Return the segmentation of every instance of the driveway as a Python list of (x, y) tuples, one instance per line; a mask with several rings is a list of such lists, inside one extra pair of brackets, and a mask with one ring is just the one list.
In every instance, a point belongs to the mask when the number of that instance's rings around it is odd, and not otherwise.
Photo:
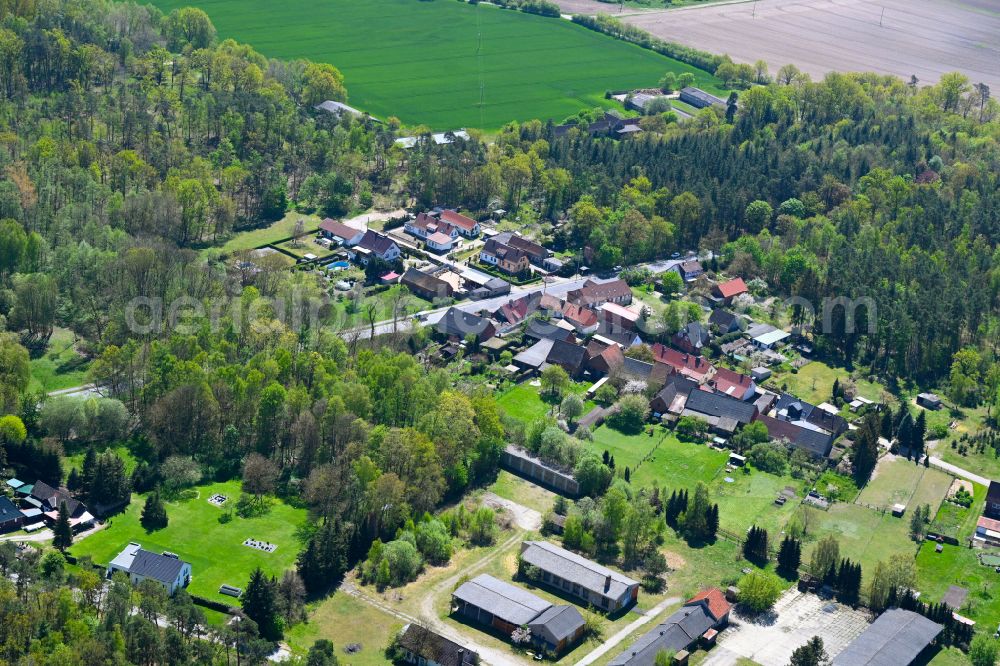
[(987, 487), (991, 484), (991, 480), (952, 464), (946, 462), (937, 457), (931, 456), (929, 461), (931, 466), (941, 469), (954, 475), (974, 482)]
[(662, 601), (654, 607), (606, 640), (603, 644), (582, 658), (575, 666), (588, 666), (599, 659), (617, 646), (631, 634), (644, 625), (656, 618), (667, 608), (682, 601), (681, 597), (670, 597)]

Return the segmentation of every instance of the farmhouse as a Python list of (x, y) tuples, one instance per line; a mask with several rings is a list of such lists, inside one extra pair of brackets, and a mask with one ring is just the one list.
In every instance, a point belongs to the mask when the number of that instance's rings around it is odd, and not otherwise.
[(584, 307), (597, 308), (609, 302), (619, 305), (629, 305), (632, 301), (632, 291), (624, 280), (618, 279), (600, 283), (587, 279), (580, 288), (567, 293), (567, 301)]
[(990, 518), (1000, 519), (1000, 482), (996, 481), (991, 481), (988, 490), (986, 501), (984, 508), (984, 515)]
[(747, 286), (742, 278), (735, 278), (735, 279), (717, 284), (713, 287), (713, 295), (720, 299), (727, 304), (731, 302), (735, 297), (749, 292)]
[(17, 508), (11, 500), (5, 496), (0, 496), (0, 533), (8, 532), (18, 529), (24, 524), (25, 516), (23, 512)]
[(709, 331), (699, 322), (690, 322), (671, 337), (671, 341), (674, 346), (681, 350), (690, 354), (701, 354), (703, 349), (709, 345), (711, 338)]
[(680, 101), (684, 102), (698, 109), (706, 108), (715, 105), (726, 105), (724, 100), (696, 87), (685, 87), (680, 91), (679, 96)]
[(714, 375), (708, 384), (718, 392), (744, 401), (750, 400), (756, 395), (756, 385), (753, 379), (748, 376), (728, 369), (723, 367), (717, 367)]
[(83, 503), (71, 496), (68, 490), (61, 488), (54, 488), (42, 481), (38, 481), (31, 487), (30, 494), (22, 501), (27, 505), (41, 510), (45, 520), (53, 524), (57, 519), (60, 506), (64, 503), (69, 514), (71, 527), (75, 530), (91, 525), (94, 521), (94, 517)]
[(503, 244), (521, 251), (526, 255), (531, 263), (540, 266), (544, 266), (545, 261), (550, 255), (549, 251), (539, 244), (522, 237), (511, 232), (504, 232), (496, 235), (492, 238)]
[(805, 451), (815, 457), (822, 458), (828, 457), (832, 449), (833, 438), (830, 434), (814, 429), (800, 426), (790, 422), (773, 418), (762, 414), (758, 419), (764, 424), (772, 440), (783, 441), (794, 447)]
[(388, 237), (370, 229), (364, 233), (361, 239), (348, 254), (353, 259), (357, 259), (362, 265), (367, 265), (372, 257), (374, 257), (390, 263), (401, 257), (401, 251), (398, 245)]
[(933, 393), (925, 393), (917, 394), (916, 403), (920, 406), (933, 410), (939, 410), (942, 406), (942, 402), (939, 396)]
[(450, 339), (465, 340), (467, 336), (472, 335), (478, 343), (492, 338), (495, 334), (495, 327), (489, 319), (451, 307), (446, 312), (437, 324), (436, 329), (440, 334)]
[[(481, 624), (487, 625), (508, 636), (518, 628), (526, 625), (531, 628), (532, 641), (549, 652), (559, 653), (582, 635), (585, 628), (584, 620), (577, 610), (569, 606), (556, 606), (520, 588), (484, 573), (458, 587), (452, 594), (453, 611)], [(558, 636), (563, 638), (556, 644), (549, 643), (548, 638)], [(554, 609), (559, 612), (548, 612)]]
[(156, 554), (142, 549), (140, 545), (134, 542), (128, 544), (110, 563), (106, 572), (108, 579), (116, 572), (126, 573), (134, 586), (145, 580), (153, 580), (160, 583), (172, 596), (177, 590), (189, 586), (191, 578), (191, 565), (171, 553)]
[(583, 369), (586, 359), (586, 348), (561, 340), (553, 340), (551, 348), (545, 361), (550, 365), (557, 365), (561, 367), (572, 377), (578, 377)]
[(610, 612), (617, 611), (635, 602), (638, 596), (639, 582), (546, 541), (524, 541), (521, 547), (521, 561), (539, 570), (542, 582), (580, 600), (585, 604)]
[(427, 249), (437, 252), (448, 252), (452, 250), (454, 242), (453, 238), (444, 232), (438, 231), (426, 237), (425, 241)]
[(713, 310), (709, 317), (708, 322), (711, 327), (720, 335), (725, 335), (740, 331), (739, 319), (735, 314), (720, 308)]
[(439, 221), (448, 224), (457, 229), (458, 233), (468, 238), (474, 238), (479, 235), (481, 229), (478, 222), (453, 210), (445, 209), (438, 214)]
[(883, 664), (898, 666), (908, 666), (918, 661), (943, 629), (941, 625), (911, 611), (894, 608), (885, 612), (838, 655), (832, 661), (833, 666), (877, 666)]
[(656, 361), (670, 366), (674, 371), (700, 383), (707, 381), (715, 372), (713, 366), (702, 356), (682, 352), (665, 346), (657, 342), (651, 348)]
[(434, 276), (411, 267), (403, 275), (400, 279), (400, 284), (406, 286), (410, 291), (424, 299), (432, 301), (438, 298), (450, 298), (453, 294), (453, 288), (449, 283)]
[(351, 247), (360, 242), (365, 232), (361, 230), (355, 229), (330, 218), (326, 218), (320, 223), (319, 228), (321, 234), (326, 238), (341, 244), (346, 247)]
[(667, 414), (678, 415), (682, 413), (687, 400), (692, 391), (699, 390), (699, 383), (679, 374), (672, 374), (666, 381), (663, 387), (650, 402), (650, 408), (654, 413), (663, 415)]
[(505, 244), (494, 237), (487, 240), (479, 254), (480, 261), (497, 267), (508, 274), (515, 275), (525, 272), (529, 270), (530, 262), (527, 254), (523, 251)]
[(422, 626), (410, 623), (404, 626), (398, 638), (398, 645), (404, 652), (404, 658), (406, 662), (415, 666), (475, 666), (480, 660), (478, 653), (462, 646)]
[(571, 324), (577, 332), (584, 336), (592, 334), (598, 330), (599, 324), (599, 320), (596, 314), (591, 310), (572, 303), (567, 302), (561, 307), (560, 314), (563, 319)]
[(623, 329), (627, 331), (635, 331), (641, 319), (641, 314), (638, 312), (612, 302), (607, 302), (600, 306), (602, 317), (605, 324), (610, 326), (612, 330)]
[(704, 269), (699, 261), (692, 259), (675, 264), (671, 269), (678, 273), (683, 278), (685, 282), (691, 282), (704, 273)]
[(755, 405), (718, 393), (710, 393), (699, 390), (691, 392), (685, 404), (682, 415), (696, 417), (708, 422), (712, 431), (725, 436), (732, 435), (739, 426), (748, 424), (757, 418), (757, 411)]
[(731, 606), (720, 590), (713, 588), (704, 591), (691, 599), (664, 621), (642, 636), (626, 649), (609, 662), (609, 666), (653, 666), (656, 660), (656, 655), (661, 652), (674, 652), (677, 656), (693, 648), (700, 642), (709, 642), (714, 641), (716, 634), (728, 624)]
[(501, 454), (501, 465), (508, 470), (537, 482), (570, 497), (576, 497), (579, 493), (579, 485), (573, 476), (532, 456), (527, 452), (509, 444)]

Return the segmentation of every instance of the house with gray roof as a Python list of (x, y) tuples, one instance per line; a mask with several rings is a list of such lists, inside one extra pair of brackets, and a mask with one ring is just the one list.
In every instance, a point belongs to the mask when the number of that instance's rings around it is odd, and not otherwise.
[(942, 625), (911, 611), (894, 608), (885, 612), (838, 655), (832, 661), (833, 666), (908, 666), (922, 660), (927, 650), (943, 629)]
[(664, 621), (642, 636), (626, 649), (609, 662), (609, 666), (653, 666), (657, 654), (662, 651), (677, 653), (686, 650), (699, 640), (705, 633), (713, 629), (716, 622), (706, 607), (699, 605), (680, 608)]
[(613, 613), (632, 604), (637, 600), (639, 582), (547, 541), (524, 541), (521, 547), (521, 562), (538, 570), (541, 582), (598, 609)]
[(189, 586), (192, 572), (191, 564), (182, 560), (173, 553), (158, 554), (142, 549), (140, 545), (131, 541), (111, 562), (106, 569), (106, 575), (109, 579), (117, 572), (125, 573), (135, 586), (144, 580), (153, 580), (160, 583), (172, 596), (177, 590)]
[(585, 622), (577, 610), (571, 607), (553, 604), (521, 588), (486, 574), (482, 574), (462, 584), (452, 593), (452, 611), (469, 619), (487, 626), (508, 637), (517, 629), (526, 626), (531, 630), (531, 641), (538, 647), (552, 653), (558, 654), (582, 636), (585, 629)]
[(452, 641), (429, 629), (417, 624), (407, 624), (400, 633), (397, 643), (404, 652), (404, 662), (419, 666), (474, 666), (480, 662), (480, 658), (477, 652)]
[(708, 422), (711, 430), (721, 435), (731, 435), (738, 427), (749, 423), (757, 418), (757, 410), (753, 403), (746, 402), (720, 393), (710, 393), (699, 390), (690, 392), (681, 415), (697, 417)]

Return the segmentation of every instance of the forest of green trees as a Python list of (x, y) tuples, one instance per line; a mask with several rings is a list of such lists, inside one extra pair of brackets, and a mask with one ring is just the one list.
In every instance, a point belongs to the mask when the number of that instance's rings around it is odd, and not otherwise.
[[(847, 330), (842, 313), (816, 339), (822, 350), (892, 381), (946, 384), (961, 405), (1000, 402), (1000, 254), (1000, 118), (996, 104), (959, 74), (920, 89), (884, 76), (831, 74), (818, 83), (787, 69), (780, 80), (739, 93), (738, 112), (707, 109), (685, 124), (664, 121), (658, 130), (621, 143), (537, 121), (507, 126), (490, 142), (479, 136), (440, 147), (429, 141), (407, 153), (393, 144), (400, 124), (317, 113), (317, 101), (347, 98), (351, 85), (331, 65), (268, 60), (247, 45), (219, 39), (204, 12), (186, 9), (165, 16), (151, 7), (105, 0), (0, 0), (0, 416), (0, 439), (7, 462), (40, 478), (111, 498), (168, 484), (183, 458), (204, 478), (231, 479), (246, 473), (248, 460), (274, 493), (309, 508), (315, 526), (305, 540), (296, 570), (309, 595), (327, 594), (346, 569), (361, 561), (372, 580), (389, 582), (387, 555), (416, 543), (433, 559), (442, 529), (476, 542), (492, 528), (474, 516), (439, 521), (424, 516), (494, 476), (508, 425), (483, 381), (425, 367), (414, 355), (427, 335), (419, 332), (374, 344), (341, 338), (320, 319), (293, 328), (270, 300), (298, 293), (325, 303), (326, 289), (312, 274), (266, 265), (249, 277), (212, 246), (297, 210), (336, 217), (380, 203), (454, 206), (482, 213), (498, 200), (555, 248), (591, 258), (598, 268), (661, 258), (684, 248), (712, 249), (732, 272), (816, 303), (827, 297), (872, 298), (874, 325)], [(0, 570), (16, 567), (17, 583), (0, 579), (0, 659), (19, 664), (205, 663), (258, 662), (266, 653), (256, 636), (273, 637), (275, 628), (248, 622), (204, 642), (194, 629), (199, 611), (183, 596), (170, 602), (117, 580), (104, 595), (90, 573), (67, 569), (58, 553), (17, 559), (2, 547)], [(86, 412), (29, 392), (30, 364), (57, 327), (71, 330), (93, 362), (90, 376), (107, 395)], [(90, 443), (127, 442), (140, 461), (130, 480), (113, 453), (90, 459), (98, 479), (67, 479), (63, 448), (70, 439)], [(135, 302), (224, 304), (216, 318), (193, 316), (181, 328), (134, 326)], [(307, 664), (334, 663), (325, 646), (316, 647)], [(590, 535), (583, 519), (576, 536), (617, 541), (620, 535)], [(624, 506), (630, 500), (614, 495), (599, 506)], [(172, 618), (165, 628), (150, 621), (158, 612)], [(281, 584), (258, 577), (260, 590)], [(164, 519), (152, 501), (149, 520)]]

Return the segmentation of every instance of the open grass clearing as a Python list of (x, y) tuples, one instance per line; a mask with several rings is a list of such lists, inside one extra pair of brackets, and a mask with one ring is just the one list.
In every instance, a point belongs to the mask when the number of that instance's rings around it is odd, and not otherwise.
[[(558, 416), (558, 409), (562, 398), (541, 393), (541, 387), (532, 385), (528, 381), (514, 386), (497, 398), (497, 403), (508, 415), (526, 422), (530, 423), (548, 416)], [(581, 383), (572, 383), (564, 394), (573, 393), (583, 396), (591, 384), (585, 382)], [(584, 409), (581, 416), (586, 414), (597, 406), (593, 400), (585, 400)]]
[[(753, 524), (766, 529), (774, 540), (799, 505), (803, 497), (802, 481), (784, 475), (780, 476), (754, 469), (748, 465), (728, 473), (720, 473), (713, 481), (710, 488), (711, 500), (719, 504), (719, 521), (722, 528), (741, 535)], [(773, 502), (788, 486), (795, 492), (794, 498), (790, 498), (780, 507)]]
[(981, 550), (971, 549), (964, 545), (944, 544), (942, 553), (936, 553), (936, 543), (927, 541), (923, 544), (916, 558), (917, 570), (917, 587), (925, 596), (922, 600), (939, 602), (952, 584), (967, 589), (969, 593), (964, 606), (958, 612), (978, 622), (980, 629), (994, 631), (1000, 621), (1000, 575), (991, 567), (982, 565), (977, 557)]
[[(292, 211), (286, 214), (283, 218), (268, 225), (253, 229), (237, 231), (220, 248), (212, 247), (205, 251), (219, 251), (227, 255), (237, 251), (256, 248), (294, 236), (299, 219), (303, 221), (303, 233), (314, 234), (317, 228), (320, 220), (317, 216), (304, 214)], [(303, 239), (303, 244), (307, 244), (310, 239)]]
[[(204, 0), (197, 5), (208, 13), (222, 38), (230, 37), (249, 44), (268, 57), (287, 59), (305, 58), (334, 64), (344, 73), (350, 104), (382, 118), (396, 116), (409, 125), (424, 124), (441, 131), (469, 127), (495, 129), (512, 120), (561, 119), (585, 108), (609, 105), (605, 91), (654, 86), (666, 71), (694, 73), (697, 85), (718, 92), (718, 80), (702, 70), (559, 19), (545, 18), (483, 4), (474, 5), (446, 0), (419, 3), (412, 0), (331, 0), (321, 3), (297, 0), (275, 3), (258, 0)], [(185, 0), (157, 0), (153, 3), (166, 12), (190, 4)]]
[[(728, 459), (728, 453), (710, 448), (707, 445), (680, 441), (671, 433), (667, 432), (661, 438), (649, 456), (631, 476), (632, 484), (639, 487), (650, 486), (655, 481), (664, 489), (694, 488), (698, 481), (709, 482), (717, 475)], [(651, 439), (646, 435), (642, 435), (638, 438)]]
[[(339, 661), (354, 666), (380, 666), (391, 663), (385, 656), (384, 651), (390, 640), (403, 627), (403, 621), (345, 593), (338, 592), (320, 601), (309, 605), (307, 609), (308, 617), (307, 621), (294, 626), (285, 633), (285, 639), (294, 653), (304, 655), (317, 639), (326, 639), (332, 641), (336, 647)], [(345, 654), (344, 647), (353, 644), (361, 645), (361, 649), (351, 654)]]
[(846, 382), (853, 381), (857, 389), (858, 395), (877, 401), (881, 399), (884, 389), (879, 384), (862, 379), (852, 380), (850, 373), (845, 369), (832, 367), (821, 361), (811, 361), (796, 372), (780, 373), (767, 382), (778, 387), (787, 386), (787, 391), (814, 405), (832, 401), (832, 390), (834, 382), (839, 379), (842, 385)]
[(961, 542), (972, 536), (975, 531), (979, 516), (982, 515), (986, 496), (987, 488), (978, 484), (973, 484), (973, 503), (967, 508), (951, 502), (943, 502), (932, 522), (931, 529), (941, 534), (954, 537)]
[(931, 516), (937, 511), (951, 484), (953, 477), (940, 470), (925, 467), (897, 456), (889, 456), (881, 460), (873, 477), (862, 490), (857, 501), (867, 505), (890, 508), (895, 504), (903, 504), (909, 512), (924, 504), (931, 505)]
[(501, 470), (493, 484), (489, 485), (488, 490), (500, 497), (535, 510), (544, 515), (548, 511), (552, 509), (556, 494), (532, 482), (504, 470)]
[[(130, 542), (139, 543), (143, 548), (155, 552), (171, 551), (192, 564), (192, 578), (188, 592), (213, 600), (235, 605), (235, 599), (218, 593), (222, 583), (244, 588), (251, 573), (258, 565), (267, 575), (279, 576), (293, 566), (301, 545), (296, 536), (297, 529), (306, 519), (306, 510), (290, 507), (280, 500), (271, 500), (270, 510), (263, 516), (245, 519), (234, 514), (231, 522), (219, 523), (219, 516), (235, 505), (241, 493), (239, 482), (231, 481), (197, 486), (195, 497), (165, 504), (170, 524), (165, 528), (151, 533), (146, 531), (139, 522), (144, 500), (142, 495), (133, 495), (132, 502), (125, 512), (110, 519), (107, 527), (73, 546), (71, 553), (77, 557), (90, 556), (95, 563), (106, 565)], [(275, 552), (268, 553), (242, 545), (247, 538), (277, 544)], [(229, 503), (223, 508), (216, 507), (206, 500), (214, 494), (226, 495)]]
[(900, 518), (894, 517), (887, 510), (884, 514), (858, 505), (837, 502), (826, 511), (805, 507), (801, 510), (808, 515), (808, 542), (803, 544), (802, 562), (808, 562), (816, 543), (821, 539), (829, 535), (836, 537), (840, 545), (840, 557), (845, 557), (861, 564), (865, 578), (863, 585), (867, 583), (867, 576), (878, 561), (885, 560), (898, 552), (912, 558), (916, 550), (916, 544), (909, 538), (909, 519), (905, 516)]
[(50, 392), (74, 387), (85, 384), (90, 361), (78, 353), (76, 346), (77, 339), (73, 332), (63, 328), (55, 328), (45, 350), (30, 359), (31, 378), (28, 391), (37, 391)]

